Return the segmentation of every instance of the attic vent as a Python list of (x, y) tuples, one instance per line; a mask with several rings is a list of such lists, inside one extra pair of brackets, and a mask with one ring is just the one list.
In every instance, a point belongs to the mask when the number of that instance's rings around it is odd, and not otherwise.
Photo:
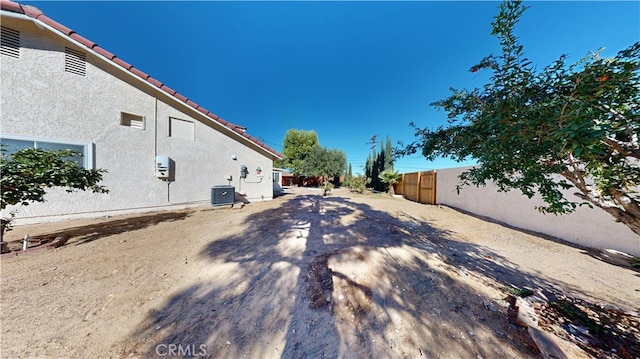
[(144, 130), (145, 128), (145, 124), (144, 117), (142, 116), (121, 112), (120, 126), (124, 126)]
[(15, 58), (20, 58), (20, 35), (19, 31), (18, 31), (2, 26), (0, 30), (1, 54), (4, 55)]
[(74, 50), (70, 48), (65, 47), (65, 72), (68, 72), (82, 76), (86, 76), (86, 54), (82, 52)]

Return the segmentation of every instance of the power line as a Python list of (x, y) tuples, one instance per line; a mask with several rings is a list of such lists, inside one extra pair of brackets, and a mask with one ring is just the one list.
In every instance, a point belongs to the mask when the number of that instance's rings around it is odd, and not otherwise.
[(376, 151), (376, 143), (377, 145), (376, 139), (377, 135), (374, 134), (371, 138), (371, 141), (369, 142), (364, 143), (372, 145), (371, 149), (372, 149), (375, 156)]

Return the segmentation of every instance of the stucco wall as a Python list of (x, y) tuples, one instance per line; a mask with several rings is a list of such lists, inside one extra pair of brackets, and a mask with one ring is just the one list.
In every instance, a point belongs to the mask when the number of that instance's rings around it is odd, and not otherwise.
[[(30, 22), (3, 17), (3, 26), (21, 31), (21, 54), (19, 59), (0, 55), (1, 92), (0, 103), (0, 127), (2, 135), (17, 135), (93, 143), (95, 167), (108, 170), (102, 183), (110, 190), (110, 194), (97, 194), (80, 192), (71, 194), (55, 189), (48, 192), (45, 203), (37, 203), (19, 208), (16, 218), (18, 224), (77, 214), (140, 209), (191, 203), (210, 203), (211, 187), (215, 185), (232, 185), (244, 193), (249, 201), (272, 199), (272, 165), (273, 157), (240, 139), (229, 130), (188, 107), (182, 106), (169, 96), (148, 86), (111, 66), (102, 58), (88, 53), (86, 76), (81, 76), (64, 71), (64, 46), (86, 52), (46, 30), (39, 29)], [(186, 140), (168, 136), (169, 117), (195, 122), (195, 140)], [(155, 155), (169, 156), (175, 162), (175, 181), (168, 183), (155, 177)], [(121, 112), (145, 116), (145, 130), (120, 125)], [(240, 164), (249, 167), (249, 175), (246, 180), (240, 180)], [(256, 167), (261, 167), (264, 177), (256, 177)], [(17, 208), (7, 208), (7, 213)]]
[[(583, 246), (600, 249), (609, 248), (640, 256), (640, 237), (622, 224), (615, 222), (614, 218), (600, 209), (583, 206), (578, 208), (576, 212), (566, 215), (541, 214), (534, 208), (545, 203), (539, 198), (529, 199), (518, 191), (502, 192), (497, 192), (497, 187), (493, 184), (478, 188), (473, 186), (463, 187), (458, 196), (456, 186), (459, 182), (458, 175), (468, 167), (437, 170), (437, 203), (449, 206), (494, 219), (516, 227), (546, 234)], [(572, 192), (568, 191), (567, 195), (572, 196)]]

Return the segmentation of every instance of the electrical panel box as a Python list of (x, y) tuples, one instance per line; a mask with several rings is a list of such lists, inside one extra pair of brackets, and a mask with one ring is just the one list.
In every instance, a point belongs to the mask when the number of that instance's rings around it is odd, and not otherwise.
[(169, 179), (170, 175), (171, 167), (170, 169), (171, 162), (169, 157), (167, 156), (156, 156), (155, 174), (157, 178), (164, 179)]
[(240, 168), (240, 178), (247, 178), (248, 172), (249, 172), (247, 166), (243, 165), (241, 165)]

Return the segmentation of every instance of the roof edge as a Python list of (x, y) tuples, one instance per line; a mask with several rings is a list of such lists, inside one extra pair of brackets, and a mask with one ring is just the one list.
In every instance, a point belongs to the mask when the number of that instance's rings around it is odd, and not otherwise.
[(212, 121), (227, 129), (237, 137), (239, 141), (248, 141), (279, 159), (283, 158), (282, 154), (266, 145), (263, 142), (241, 130), (239, 126), (229, 122), (212, 113), (196, 103), (140, 70), (129, 64), (115, 55), (91, 41), (83, 37), (71, 29), (46, 16), (41, 10), (34, 6), (21, 4), (10, 0), (0, 0), (0, 10), (21, 14), (27, 16), (33, 20), (49, 26), (64, 35), (69, 39), (106, 59), (109, 63), (126, 71), (131, 75), (140, 79), (186, 106), (203, 115)]

